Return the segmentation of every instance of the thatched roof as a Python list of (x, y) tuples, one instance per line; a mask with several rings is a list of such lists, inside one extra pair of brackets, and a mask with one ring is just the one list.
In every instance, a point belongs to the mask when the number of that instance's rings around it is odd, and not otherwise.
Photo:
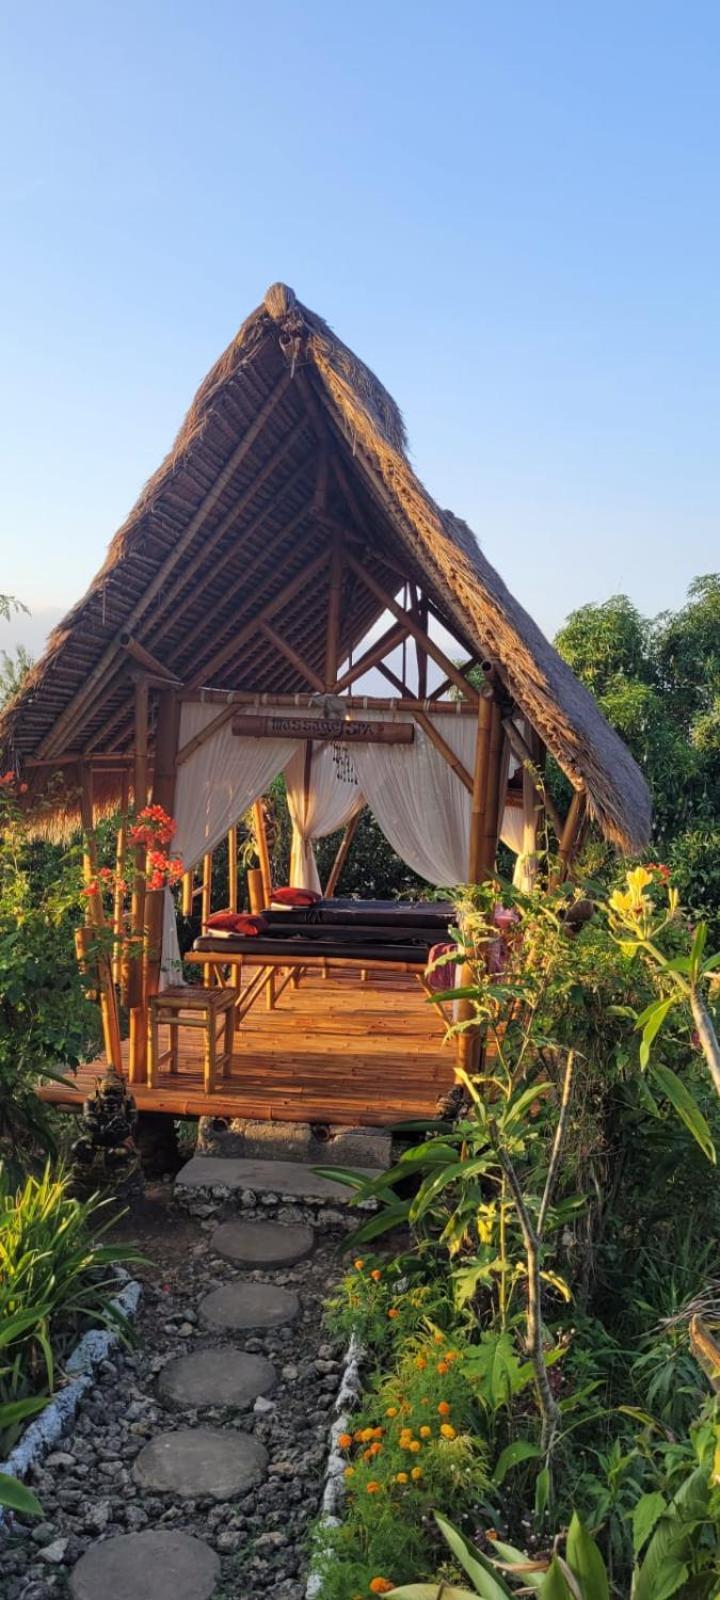
[[(648, 841), (650, 796), (637, 766), (594, 702), (487, 560), (466, 524), (434, 503), (408, 464), (404, 424), (396, 403), (366, 366), (282, 283), (273, 286), (202, 383), (173, 447), (112, 541), (104, 565), (81, 600), (54, 631), (44, 654), (0, 719), (0, 738), (7, 762), (80, 750), (124, 751), (132, 744), (132, 687), (127, 636), (184, 683), (281, 693), (307, 690), (306, 680), (253, 620), (294, 577), (294, 592), (272, 616), (272, 625), (321, 677), (329, 590), (327, 550), (340, 526), (358, 558), (394, 593), (404, 577), (422, 584), (438, 616), (469, 650), (494, 660), (500, 679), (576, 788), (585, 788), (590, 809), (605, 835), (631, 852)], [(384, 609), (372, 593), (351, 576), (346, 582), (342, 647), (357, 644)], [(330, 460), (322, 506), (318, 490)]]

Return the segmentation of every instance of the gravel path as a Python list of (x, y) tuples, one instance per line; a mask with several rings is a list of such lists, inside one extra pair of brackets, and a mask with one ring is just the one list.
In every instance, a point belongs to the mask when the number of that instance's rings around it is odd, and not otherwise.
[[(322, 1302), (340, 1274), (341, 1264), (334, 1241), (316, 1243), (313, 1254), (291, 1266), (250, 1269), (231, 1263), (212, 1248), (214, 1224), (182, 1221), (182, 1244), (171, 1249), (161, 1228), (144, 1246), (159, 1270), (148, 1276), (135, 1346), (101, 1368), (100, 1381), (82, 1406), (72, 1432), (31, 1480), (46, 1513), (40, 1525), (17, 1526), (0, 1551), (0, 1600), (62, 1600), (68, 1592), (79, 1600), (96, 1592), (99, 1600), (125, 1600), (121, 1581), (114, 1577), (113, 1559), (131, 1550), (146, 1581), (134, 1593), (151, 1593), (152, 1540), (109, 1546), (102, 1561), (102, 1541), (147, 1532), (183, 1535), (202, 1542), (204, 1549), (175, 1540), (178, 1569), (192, 1590), (189, 1562), (194, 1548), (199, 1572), (196, 1594), (212, 1592), (212, 1600), (256, 1599), (303, 1600), (308, 1528), (320, 1508), (331, 1411), (340, 1379), (342, 1350), (322, 1333)], [(299, 1312), (292, 1321), (258, 1330), (203, 1325), (202, 1300), (224, 1288), (268, 1282), (299, 1297)], [(225, 1365), (240, 1405), (190, 1407), (177, 1391), (178, 1355), (217, 1349), (218, 1366)], [(183, 1430), (205, 1431), (190, 1441), (189, 1463), (194, 1474), (204, 1439), (213, 1457), (215, 1494), (153, 1488), (147, 1481), (159, 1450), (148, 1443), (164, 1438), (163, 1457), (183, 1452)], [(251, 1376), (267, 1374), (267, 1384), (256, 1400), (244, 1396), (241, 1364), (224, 1354), (230, 1349), (263, 1359), (249, 1364)], [(251, 1487), (227, 1493), (225, 1473), (232, 1475), (241, 1434), (245, 1454), (251, 1458)], [(154, 1542), (163, 1553), (167, 1582), (173, 1557), (172, 1540)], [(193, 1399), (207, 1363), (192, 1365)], [(177, 1484), (184, 1474), (173, 1466), (169, 1477)], [(160, 1376), (171, 1361), (176, 1365), (161, 1384)], [(80, 1561), (92, 1549), (92, 1560)]]

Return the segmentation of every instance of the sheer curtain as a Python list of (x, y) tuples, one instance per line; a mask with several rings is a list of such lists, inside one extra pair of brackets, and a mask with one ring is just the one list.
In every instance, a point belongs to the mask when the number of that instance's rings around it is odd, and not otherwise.
[(357, 782), (342, 777), (337, 770), (332, 745), (313, 743), (306, 794), (306, 746), (299, 744), (285, 769), (288, 805), (292, 824), (292, 839), (290, 869), (290, 882), (292, 886), (320, 892), (321, 886), (312, 841), (334, 832), (345, 825), (365, 803)]
[[(296, 739), (238, 737), (232, 733), (232, 718), (228, 718), (217, 731), (209, 736), (178, 769), (175, 804), (177, 830), (173, 843), (187, 870), (194, 867), (206, 853), (214, 849), (256, 799), (265, 792), (274, 778), (284, 769), (297, 747)], [(180, 748), (210, 724), (218, 714), (218, 705), (187, 701), (182, 706), (179, 743)]]

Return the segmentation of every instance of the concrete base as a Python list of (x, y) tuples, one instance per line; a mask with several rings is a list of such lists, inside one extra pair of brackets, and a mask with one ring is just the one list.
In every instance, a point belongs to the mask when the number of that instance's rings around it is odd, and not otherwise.
[[(249, 1191), (258, 1196), (274, 1195), (276, 1199), (308, 1199), (319, 1204), (344, 1202), (349, 1204), (353, 1191), (343, 1184), (315, 1175), (311, 1168), (293, 1161), (195, 1156), (177, 1173), (175, 1192), (219, 1191), (222, 1197)], [(358, 1169), (371, 1178), (377, 1176), (375, 1168)]]
[(239, 1218), (222, 1223), (213, 1233), (210, 1240), (210, 1249), (225, 1259), (247, 1268), (287, 1267), (293, 1265), (310, 1254), (314, 1245), (314, 1231), (304, 1224), (282, 1224), (271, 1221), (244, 1221)]
[(133, 1464), (132, 1475), (138, 1487), (157, 1493), (166, 1493), (184, 1499), (209, 1497), (218, 1500), (225, 1500), (247, 1491), (261, 1480), (267, 1468), (268, 1454), (254, 1437), (229, 1430), (225, 1432), (207, 1428), (188, 1428), (158, 1435), (143, 1448)]
[(94, 1544), (79, 1560), (70, 1578), (70, 1590), (74, 1600), (138, 1600), (143, 1594), (155, 1600), (210, 1600), (220, 1577), (219, 1557), (202, 1541), (178, 1531), (158, 1530), (118, 1536)]
[(182, 1356), (168, 1363), (161, 1371), (158, 1382), (158, 1391), (164, 1404), (186, 1410), (225, 1406), (240, 1409), (248, 1407), (260, 1396), (270, 1393), (277, 1383), (277, 1374), (273, 1366), (263, 1357), (239, 1351), (229, 1346), (220, 1346)]
[(321, 1130), (309, 1123), (270, 1121), (236, 1118), (226, 1119), (207, 1116), (198, 1120), (197, 1154), (227, 1158), (260, 1159), (275, 1159), (302, 1163), (385, 1168), (391, 1164), (392, 1135), (382, 1128), (337, 1126)]
[(235, 1281), (224, 1285), (205, 1296), (199, 1307), (200, 1317), (205, 1326), (214, 1330), (242, 1330), (274, 1328), (294, 1321), (300, 1310), (298, 1296), (293, 1292), (269, 1283)]

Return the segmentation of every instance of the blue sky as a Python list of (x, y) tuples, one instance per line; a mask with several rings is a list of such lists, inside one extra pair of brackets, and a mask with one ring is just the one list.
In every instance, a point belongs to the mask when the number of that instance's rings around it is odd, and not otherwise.
[(80, 597), (143, 482), (163, 456), (202, 376), (270, 282), (282, 277), (374, 367), (404, 408), (415, 465), (436, 497), (470, 521), (490, 558), (549, 634), (573, 606), (623, 589), (648, 613), (679, 604), (693, 575), (720, 568), (718, 415), (720, 411), (720, 122), (717, 109), (720, 9), (712, 3), (445, 0), (372, 0), (365, 4), (160, 0), (30, 0), (22, 7), (0, 0), (0, 454), (0, 589), (20, 595), (36, 615), (12, 631), (36, 648), (46, 624)]

